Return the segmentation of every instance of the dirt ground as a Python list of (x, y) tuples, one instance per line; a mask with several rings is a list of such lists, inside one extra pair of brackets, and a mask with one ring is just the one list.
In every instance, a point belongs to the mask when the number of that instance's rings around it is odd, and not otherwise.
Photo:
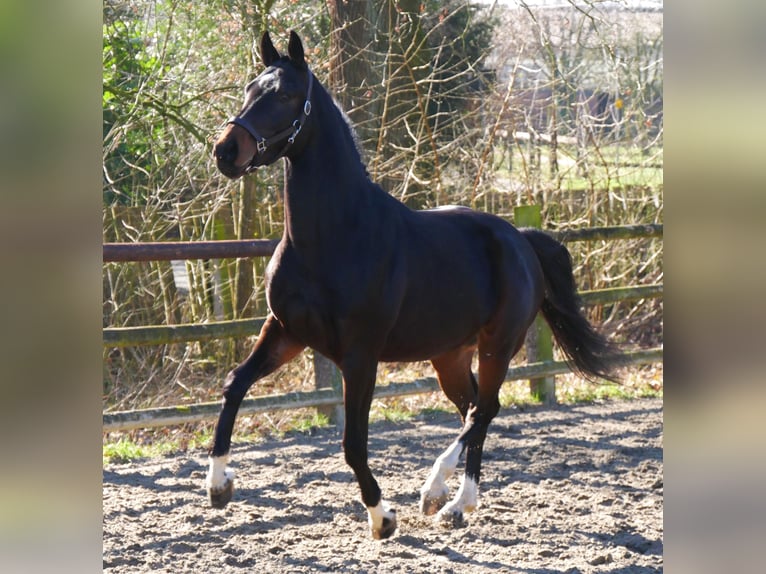
[[(146, 572), (374, 572), (439, 573), (443, 572), (584, 573), (638, 573), (663, 572), (663, 406), (658, 398), (552, 408), (504, 409), (493, 422), (485, 446), (479, 508), (460, 526), (447, 529), (418, 513), (419, 491), (436, 457), (452, 442), (460, 427), (457, 415), (430, 412), (404, 423), (381, 422), (371, 425), (370, 464), (386, 498), (397, 508), (398, 532), (388, 541), (374, 541), (369, 534), (366, 515), (355, 479), (344, 461), (337, 430), (325, 429), (234, 446), (231, 465), (236, 471), (234, 500), (223, 510), (208, 508), (204, 484), (207, 456), (202, 452), (104, 467), (103, 479), (103, 568), (109, 573)], [(453, 493), (459, 482), (456, 475), (451, 481)]]

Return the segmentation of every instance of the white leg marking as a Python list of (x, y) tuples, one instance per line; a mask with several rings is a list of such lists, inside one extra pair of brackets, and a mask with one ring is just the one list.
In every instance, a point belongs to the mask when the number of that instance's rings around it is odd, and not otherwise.
[(219, 491), (223, 490), (227, 483), (234, 479), (234, 471), (226, 467), (228, 460), (228, 455), (223, 455), (218, 457), (209, 457), (209, 468), (206, 481), (207, 490)]
[[(390, 508), (389, 504), (385, 501), (381, 500), (375, 507), (367, 507), (368, 515), (368, 521), (372, 534), (375, 539), (387, 538), (392, 533), (396, 526), (396, 512)], [(384, 524), (384, 519), (387, 522)]]
[[(448, 449), (441, 455), (437, 459), (430, 474), (421, 490), (421, 499), (420, 504), (421, 512), (427, 515), (433, 514), (443, 506), (447, 499), (449, 491), (446, 482), (454, 473), (464, 446), (459, 439), (452, 443)], [(474, 417), (477, 407), (472, 405), (467, 411), (461, 437), (469, 432), (474, 423)]]
[(478, 484), (471, 478), (464, 475), (462, 481), (461, 485), (454, 499), (443, 507), (439, 512), (436, 519), (445, 522), (453, 522), (462, 520), (463, 514), (475, 510), (478, 505)]
[(447, 450), (438, 457), (426, 481), (421, 489), (421, 511), (428, 514), (434, 513), (427, 511), (431, 501), (438, 504), (439, 500), (446, 499), (449, 491), (446, 482), (454, 473), (456, 469), (462, 449), (462, 446), (459, 441), (454, 441)]

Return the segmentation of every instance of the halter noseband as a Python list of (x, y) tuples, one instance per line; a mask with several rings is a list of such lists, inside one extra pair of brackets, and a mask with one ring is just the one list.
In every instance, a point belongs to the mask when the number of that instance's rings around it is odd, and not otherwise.
[(228, 120), (226, 124), (234, 124), (243, 128), (255, 139), (258, 153), (262, 154), (272, 145), (288, 136), (284, 147), (279, 155), (283, 155), (288, 146), (294, 143), (295, 139), (301, 130), (311, 112), (311, 99), (313, 84), (313, 73), (308, 69), (308, 88), (301, 116), (297, 119), (288, 127), (266, 138), (260, 135), (256, 129), (245, 119), (239, 116), (235, 116)]

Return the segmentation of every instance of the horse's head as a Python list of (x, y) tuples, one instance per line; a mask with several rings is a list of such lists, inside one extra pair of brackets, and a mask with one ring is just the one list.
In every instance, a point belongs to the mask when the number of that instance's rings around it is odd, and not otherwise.
[(220, 171), (227, 177), (235, 179), (256, 168), (270, 164), (289, 152), (289, 148), (295, 144), (311, 111), (311, 96), (313, 77), (305, 61), (302, 43), (295, 32), (290, 33), (287, 56), (281, 56), (272, 43), (267, 31), (263, 33), (260, 46), (261, 57), (266, 69), (246, 86), (244, 104), (239, 113), (229, 121), (215, 144), (213, 153)]

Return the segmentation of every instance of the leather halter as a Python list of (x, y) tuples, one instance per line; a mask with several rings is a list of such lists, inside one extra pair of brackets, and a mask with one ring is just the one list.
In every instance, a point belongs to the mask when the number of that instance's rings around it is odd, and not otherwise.
[(302, 128), (311, 112), (311, 97), (313, 85), (313, 73), (308, 69), (308, 87), (306, 97), (301, 115), (288, 127), (268, 137), (261, 136), (255, 128), (244, 118), (239, 116), (235, 116), (228, 120), (226, 124), (234, 124), (243, 128), (255, 139), (258, 153), (262, 154), (272, 145), (282, 140), (287, 136), (286, 144), (280, 153), (278, 157), (284, 154), (288, 146), (294, 143), (295, 139)]

